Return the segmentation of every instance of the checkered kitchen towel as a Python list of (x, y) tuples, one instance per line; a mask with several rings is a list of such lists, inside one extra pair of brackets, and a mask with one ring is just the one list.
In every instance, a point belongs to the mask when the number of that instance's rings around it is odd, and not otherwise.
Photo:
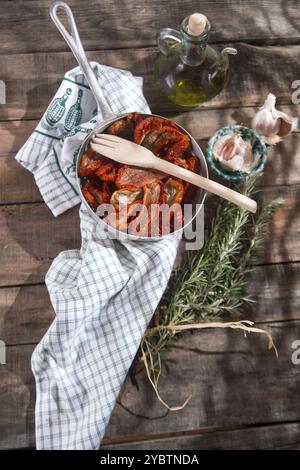
[[(56, 317), (50, 328), (34, 351), (32, 358), (32, 368), (36, 381), (36, 449), (98, 449), (122, 384), (139, 346), (143, 334), (166, 287), (172, 268), (179, 242), (174, 236), (154, 242), (125, 241), (105, 239), (98, 233), (98, 225), (82, 204), (80, 211), (82, 246), (80, 250), (70, 250), (59, 254), (53, 262), (46, 276), (46, 282)], [(81, 141), (101, 116), (90, 90), (78, 66), (66, 74), (58, 91), (34, 132), (16, 156), (17, 160), (32, 172), (45, 201), (55, 216), (60, 214), (80, 202), (75, 179), (75, 162)], [(112, 110), (117, 113), (133, 111), (150, 112), (142, 93), (142, 80), (129, 72), (91, 63)]]

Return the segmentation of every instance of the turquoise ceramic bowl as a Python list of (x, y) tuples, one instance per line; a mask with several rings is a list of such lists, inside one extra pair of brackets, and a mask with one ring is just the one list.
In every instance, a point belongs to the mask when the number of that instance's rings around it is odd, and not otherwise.
[[(230, 125), (221, 129), (214, 134), (209, 141), (206, 151), (207, 160), (209, 165), (216, 174), (229, 181), (234, 181), (241, 180), (258, 173), (262, 172), (267, 159), (267, 148), (261, 137), (254, 131), (246, 127), (237, 125)], [(250, 172), (234, 171), (225, 170), (218, 161), (213, 158), (213, 148), (218, 139), (233, 132), (240, 133), (243, 140), (250, 142), (254, 156), (258, 153), (259, 157), (255, 167)]]

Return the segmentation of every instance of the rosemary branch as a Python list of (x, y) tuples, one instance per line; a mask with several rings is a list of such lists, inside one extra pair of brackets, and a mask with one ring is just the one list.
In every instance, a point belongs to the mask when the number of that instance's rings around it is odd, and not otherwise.
[[(155, 315), (154, 326), (146, 331), (141, 346), (141, 353), (148, 377), (160, 401), (169, 409), (180, 409), (170, 407), (160, 398), (158, 391), (158, 381), (161, 374), (161, 354), (170, 348), (179, 335), (191, 329), (209, 327), (208, 322), (217, 322), (216, 325), (220, 326), (220, 318), (226, 314), (240, 314), (245, 307), (254, 301), (246, 294), (247, 275), (253, 270), (253, 263), (258, 250), (261, 246), (271, 217), (275, 209), (283, 202), (278, 198), (270, 203), (264, 204), (258, 213), (253, 216), (246, 211), (226, 201), (219, 205), (215, 216), (205, 234), (206, 243), (202, 251), (185, 252), (183, 261), (174, 274), (166, 293)], [(238, 187), (239, 191), (248, 196), (253, 196), (257, 177), (248, 179)], [(268, 332), (247, 326), (248, 330), (264, 333), (270, 338)], [(245, 326), (236, 328), (246, 329)], [(227, 323), (228, 327), (233, 323)]]

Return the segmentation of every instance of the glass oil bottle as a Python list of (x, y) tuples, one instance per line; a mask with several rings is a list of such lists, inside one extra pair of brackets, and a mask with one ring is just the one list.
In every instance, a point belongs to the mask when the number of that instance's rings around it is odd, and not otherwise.
[(229, 65), (228, 54), (237, 54), (236, 48), (227, 47), (219, 52), (207, 44), (210, 28), (210, 23), (204, 15), (196, 13), (185, 18), (182, 22), (180, 31), (169, 28), (164, 29), (158, 33), (157, 40), (160, 51), (155, 60), (155, 74), (156, 80), (161, 90), (171, 101), (180, 106), (187, 107), (195, 107), (213, 98), (223, 90), (227, 82)]

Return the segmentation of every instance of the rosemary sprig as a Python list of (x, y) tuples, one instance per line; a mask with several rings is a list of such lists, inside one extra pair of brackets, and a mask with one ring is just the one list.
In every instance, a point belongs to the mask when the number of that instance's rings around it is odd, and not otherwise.
[[(265, 233), (274, 210), (282, 203), (282, 199), (276, 199), (270, 203), (263, 205), (260, 211), (254, 216), (242, 209), (229, 203), (225, 202), (220, 205), (212, 222), (206, 231), (206, 243), (201, 251), (186, 252), (183, 261), (177, 270), (155, 316), (154, 327), (147, 330), (141, 344), (142, 358), (149, 378), (159, 399), (167, 406), (159, 396), (157, 388), (158, 380), (161, 373), (161, 354), (170, 348), (179, 335), (187, 330), (197, 328), (198, 323), (217, 322), (226, 314), (232, 315), (241, 313), (244, 307), (254, 301), (246, 293), (247, 276), (252, 270), (255, 256), (264, 239)], [(257, 178), (249, 178), (237, 189), (247, 196), (253, 196)], [(245, 329), (249, 328), (242, 321), (236, 328)], [(257, 332), (266, 332), (256, 329)]]

